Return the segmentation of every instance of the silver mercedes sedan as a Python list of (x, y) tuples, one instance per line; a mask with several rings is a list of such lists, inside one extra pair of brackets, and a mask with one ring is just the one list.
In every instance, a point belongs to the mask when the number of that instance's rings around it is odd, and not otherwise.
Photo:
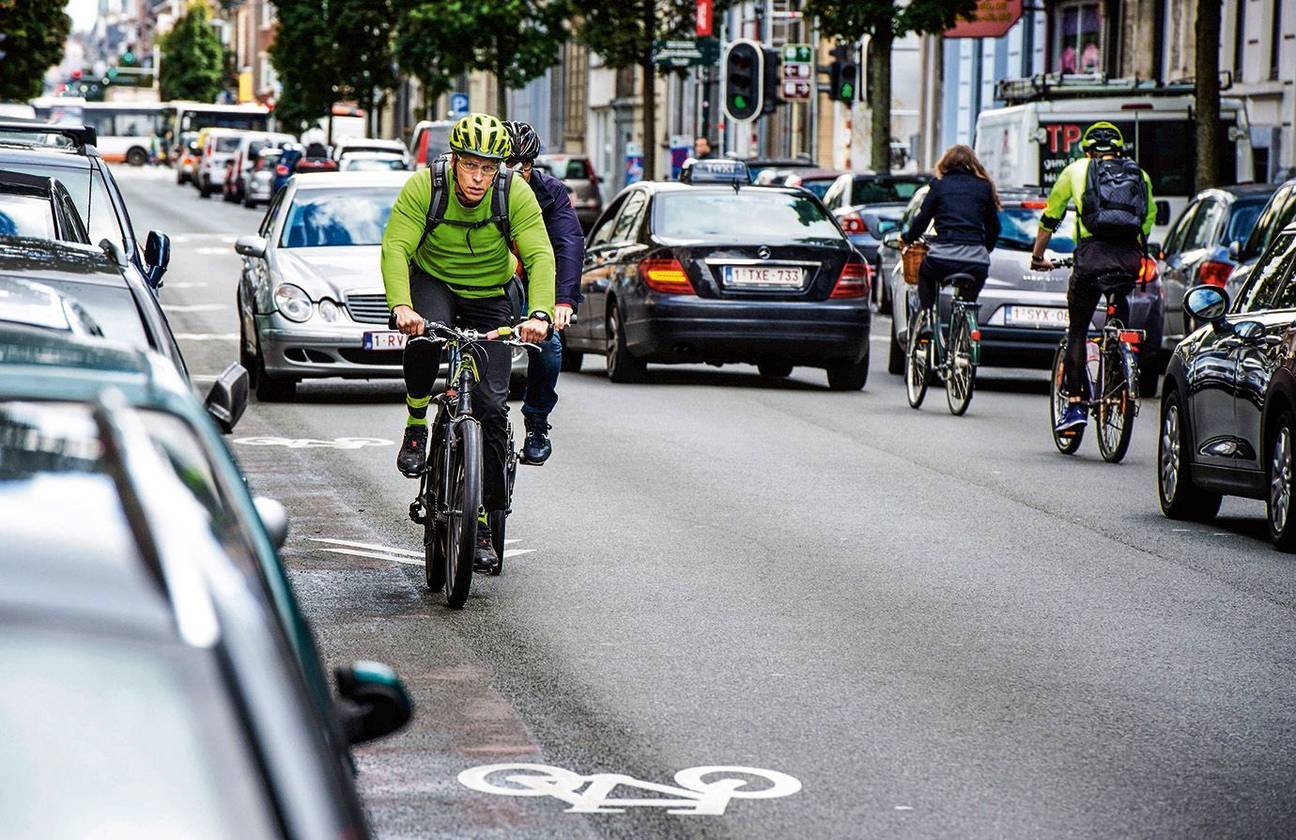
[[(401, 378), (403, 351), (388, 334), (388, 309), (379, 265), (382, 233), (400, 190), (412, 171), (361, 171), (295, 175), (275, 196), (256, 234), (238, 238), (234, 248), (244, 259), (237, 295), (240, 329), (240, 358), (250, 373), (259, 400), (292, 400), (299, 382), (308, 378)], [(516, 396), (524, 389), (527, 361), (525, 350), (514, 350), (511, 395)], [(381, 333), (382, 350), (374, 347), (375, 337), (367, 333)]]

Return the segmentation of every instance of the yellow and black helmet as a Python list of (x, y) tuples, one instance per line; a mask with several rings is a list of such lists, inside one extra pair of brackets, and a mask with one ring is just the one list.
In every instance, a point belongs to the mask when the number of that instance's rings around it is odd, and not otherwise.
[(1105, 152), (1122, 150), (1124, 146), (1123, 137), (1119, 129), (1111, 123), (1106, 121), (1099, 121), (1088, 127), (1083, 134), (1081, 144), (1083, 150), (1087, 152)]
[(449, 146), (455, 152), (489, 159), (502, 160), (511, 154), (511, 143), (509, 131), (499, 119), (489, 114), (474, 113), (466, 116), (457, 121), (452, 128), (449, 137)]

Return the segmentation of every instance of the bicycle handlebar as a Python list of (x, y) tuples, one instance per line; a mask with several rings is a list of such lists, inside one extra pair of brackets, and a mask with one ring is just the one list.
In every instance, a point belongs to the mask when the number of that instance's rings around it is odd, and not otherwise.
[(457, 341), (463, 344), (471, 344), (489, 341), (498, 341), (508, 346), (540, 349), (537, 344), (524, 341), (514, 335), (514, 329), (509, 326), (502, 326), (493, 331), (497, 335), (493, 337), (488, 333), (470, 329), (465, 330), (448, 326), (440, 322), (428, 321), (424, 320), (424, 335), (432, 339), (444, 342), (449, 341)]

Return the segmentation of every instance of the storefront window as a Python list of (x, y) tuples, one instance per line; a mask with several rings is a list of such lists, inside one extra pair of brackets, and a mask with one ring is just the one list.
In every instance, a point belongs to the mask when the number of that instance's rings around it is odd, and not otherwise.
[(1062, 2), (1057, 4), (1054, 17), (1053, 67), (1057, 73), (1086, 73), (1099, 71), (1102, 67), (1102, 25), (1101, 4), (1096, 0), (1087, 0), (1083, 2)]

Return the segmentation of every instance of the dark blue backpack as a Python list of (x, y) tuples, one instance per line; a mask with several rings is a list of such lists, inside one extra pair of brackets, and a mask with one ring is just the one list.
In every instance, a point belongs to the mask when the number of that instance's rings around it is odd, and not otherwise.
[(1087, 169), (1085, 190), (1082, 200), (1081, 220), (1090, 234), (1097, 238), (1107, 240), (1131, 240), (1140, 236), (1148, 210), (1147, 188), (1141, 168), (1135, 161), (1127, 158), (1092, 159)]

